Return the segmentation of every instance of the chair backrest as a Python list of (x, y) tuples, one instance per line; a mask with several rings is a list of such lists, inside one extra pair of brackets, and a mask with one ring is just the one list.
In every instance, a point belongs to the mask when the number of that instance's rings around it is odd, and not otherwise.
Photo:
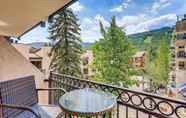
[[(38, 99), (36, 89), (35, 83), (34, 76), (27, 76), (29, 77), (25, 77), (11, 80), (0, 82), (0, 95), (1, 103), (4, 104), (13, 104), (27, 106), (33, 106), (33, 105), (38, 103)], [(20, 113), (23, 112), (23, 111), (15, 109), (3, 108), (2, 111), (3, 118), (13, 118)]]

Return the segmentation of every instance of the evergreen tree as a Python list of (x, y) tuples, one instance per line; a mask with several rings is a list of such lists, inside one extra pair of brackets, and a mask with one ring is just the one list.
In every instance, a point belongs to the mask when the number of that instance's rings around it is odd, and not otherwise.
[(93, 63), (97, 70), (97, 71), (95, 78), (93, 78), (99, 81), (103, 81), (107, 83), (115, 84), (116, 85), (128, 87), (133, 84), (133, 82), (130, 78), (131, 75), (133, 71), (132, 65), (130, 64), (129, 63), (132, 56), (134, 54), (132, 46), (128, 40), (127, 36), (126, 36), (125, 32), (123, 32), (121, 28), (116, 25), (115, 17), (113, 17), (111, 22), (110, 25), (107, 30), (104, 27), (100, 21), (100, 27), (101, 33), (103, 38), (102, 38), (93, 45), (92, 49), (95, 57), (94, 59), (94, 63)]
[(74, 14), (71, 9), (66, 9), (55, 15), (52, 22), (50, 23), (49, 24), (49, 32), (50, 36), (49, 39), (51, 39), (54, 45), (53, 46), (50, 55), (52, 56), (52, 60), (50, 66), (51, 70), (52, 70), (59, 73), (64, 74), (75, 76), (81, 76), (80, 65), (80, 58), (82, 51), (80, 35), (80, 25), (78, 24), (78, 20), (76, 16)]

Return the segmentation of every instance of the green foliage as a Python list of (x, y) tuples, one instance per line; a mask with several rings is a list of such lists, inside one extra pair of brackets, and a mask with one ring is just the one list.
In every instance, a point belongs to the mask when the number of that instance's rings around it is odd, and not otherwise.
[[(151, 48), (148, 48), (147, 50), (145, 71), (145, 75), (152, 81), (152, 88), (156, 90), (158, 90), (156, 89), (162, 85), (166, 86), (166, 85), (168, 82), (169, 67), (170, 55), (169, 48), (169, 44), (164, 40), (166, 39), (162, 39), (159, 44), (157, 50), (156, 49), (155, 56), (151, 51), (150, 52)], [(150, 42), (149, 47), (153, 46), (152, 45)]]
[(52, 48), (51, 53), (52, 59), (50, 67), (53, 71), (57, 71), (58, 73), (71, 75), (76, 76), (81, 76), (80, 65), (80, 58), (82, 51), (80, 35), (80, 28), (78, 23), (78, 20), (72, 11), (73, 10), (67, 9), (61, 12), (54, 17), (53, 22), (49, 24), (49, 29), (50, 37), (49, 37), (53, 42), (54, 44)]
[(103, 38), (102, 38), (93, 45), (92, 48), (94, 55), (94, 60), (93, 65), (96, 67), (97, 71), (95, 78), (97, 81), (105, 82), (111, 84), (128, 87), (133, 84), (134, 84), (134, 81), (130, 80), (130, 76), (134, 73), (134, 69), (132, 67), (129, 63), (130, 60), (132, 55), (134, 54), (133, 49), (133, 48), (126, 35), (122, 30), (121, 28), (116, 25), (115, 17), (113, 17), (109, 27), (108, 27), (106, 31), (105, 29), (101, 22), (100, 23), (100, 27), (101, 33)]

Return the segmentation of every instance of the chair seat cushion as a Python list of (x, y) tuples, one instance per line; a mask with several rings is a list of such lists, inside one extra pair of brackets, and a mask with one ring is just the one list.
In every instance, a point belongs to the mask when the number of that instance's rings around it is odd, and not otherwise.
[[(62, 112), (60, 108), (58, 106), (54, 105), (34, 105), (32, 108), (35, 112), (40, 114), (41, 118), (58, 118), (61, 112)], [(22, 113), (17, 116), (16, 118), (37, 118), (31, 113), (32, 112), (26, 111)]]

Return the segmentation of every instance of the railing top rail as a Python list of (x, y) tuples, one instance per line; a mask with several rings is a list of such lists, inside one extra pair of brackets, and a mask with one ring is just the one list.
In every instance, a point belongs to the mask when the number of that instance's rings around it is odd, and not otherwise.
[(80, 79), (80, 78), (67, 75), (63, 74), (60, 74), (52, 72), (51, 74), (59, 76), (61, 76), (74, 79), (77, 80), (83, 81), (85, 82), (89, 82), (100, 85), (106, 86), (112, 88), (116, 88), (120, 90), (129, 92), (142, 95), (151, 97), (157, 99), (164, 100), (168, 100), (166, 101), (172, 102), (178, 104), (180, 104), (186, 106), (186, 102), (185, 101), (172, 98), (163, 96), (161, 96), (154, 94), (144, 92), (140, 91), (132, 90), (127, 88), (121, 87), (116, 86), (103, 83), (101, 83), (89, 80)]

